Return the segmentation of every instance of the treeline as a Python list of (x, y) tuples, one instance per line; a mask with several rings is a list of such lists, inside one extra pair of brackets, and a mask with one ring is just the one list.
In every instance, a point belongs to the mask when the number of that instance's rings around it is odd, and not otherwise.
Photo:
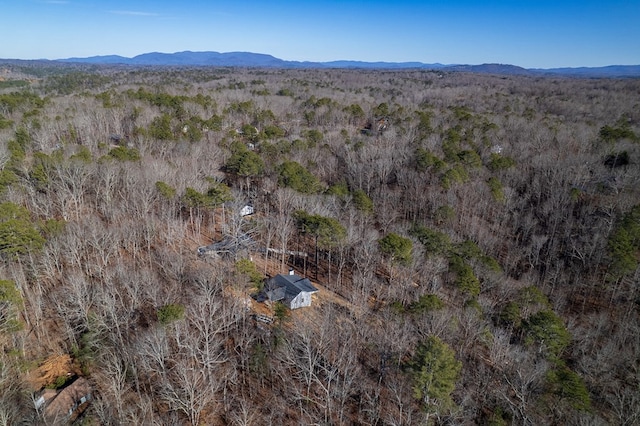
[[(638, 292), (640, 239), (640, 113), (638, 80), (595, 80), (510, 77), (422, 71), (201, 69), (115, 69), (47, 73), (41, 70), (30, 84), (5, 82), (0, 89), (0, 344), (0, 417), (6, 424), (62, 421), (34, 408), (31, 396), (37, 392), (25, 377), (53, 354), (69, 354), (94, 389), (94, 398), (81, 419), (100, 424), (579, 424), (633, 424), (639, 421), (640, 296)], [(291, 266), (323, 287), (311, 308), (289, 312), (281, 306), (270, 308), (253, 301), (267, 274), (285, 273)], [(196, 248), (224, 239), (236, 248), (222, 257), (198, 257)], [(253, 216), (239, 214), (248, 203), (256, 210)], [(68, 380), (53, 381), (49, 387), (64, 388)], [(257, 313), (273, 320), (268, 324), (255, 320)]]

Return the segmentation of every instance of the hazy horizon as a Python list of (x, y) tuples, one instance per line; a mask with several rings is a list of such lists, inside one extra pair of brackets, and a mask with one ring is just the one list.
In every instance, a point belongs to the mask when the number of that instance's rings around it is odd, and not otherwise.
[(222, 1), (215, 4), (192, 0), (180, 2), (162, 1), (101, 1), (86, 3), (68, 0), (10, 0), (3, 9), (4, 23), (0, 35), (11, 42), (0, 47), (0, 57), (8, 59), (58, 59), (112, 55), (131, 57), (150, 52), (172, 53), (186, 51), (247, 52), (267, 54), (284, 60), (322, 62), (343, 60), (373, 62), (410, 62), (456, 64), (502, 63), (529, 68), (589, 67), (640, 64), (640, 28), (635, 21), (640, 14), (640, 1), (569, 2), (532, 1), (510, 2), (502, 0), (442, 2), (401, 0), (394, 3), (380, 1), (306, 2), (280, 1), (265, 3), (256, 1), (236, 2)]

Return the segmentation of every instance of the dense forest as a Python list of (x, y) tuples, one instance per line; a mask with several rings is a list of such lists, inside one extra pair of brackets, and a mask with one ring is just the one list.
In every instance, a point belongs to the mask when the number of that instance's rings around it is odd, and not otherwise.
[[(0, 424), (173, 425), (410, 425), (479, 424), (492, 425), (639, 424), (640, 417), (640, 79), (590, 79), (488, 75), (418, 70), (387, 71), (55, 66), (6, 63), (0, 71)], [(318, 287), (311, 306), (289, 311), (281, 302), (265, 303), (259, 298), (265, 279), (291, 269)], [(40, 399), (51, 394), (58, 405), (79, 382), (91, 393), (60, 410)], [(221, 252), (197, 250), (213, 243), (230, 249)]]

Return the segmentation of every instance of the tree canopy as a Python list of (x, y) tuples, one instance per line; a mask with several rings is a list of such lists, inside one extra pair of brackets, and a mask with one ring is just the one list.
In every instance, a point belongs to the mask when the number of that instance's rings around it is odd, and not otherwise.
[(299, 226), (303, 232), (308, 233), (316, 237), (319, 245), (326, 248), (330, 248), (346, 238), (346, 230), (342, 224), (336, 219), (319, 215), (311, 215), (304, 211), (299, 210), (294, 213), (294, 216)]
[(314, 175), (296, 161), (285, 161), (278, 167), (279, 181), (283, 186), (289, 187), (299, 192), (307, 194), (319, 192), (320, 188), (320, 182)]
[(229, 172), (242, 177), (248, 177), (260, 175), (264, 170), (264, 163), (261, 157), (255, 152), (250, 150), (243, 145), (238, 145), (233, 151), (225, 166)]
[(35, 225), (31, 222), (30, 215), (27, 209), (23, 207), (10, 202), (5, 202), (0, 205), (0, 253), (12, 255), (28, 253), (30, 250), (39, 249), (44, 245), (45, 240)]
[(436, 336), (430, 336), (419, 345), (409, 365), (413, 380), (413, 394), (415, 398), (421, 401), (425, 410), (429, 411), (437, 407), (449, 407), (453, 405), (451, 394), (455, 388), (463, 364), (455, 358), (455, 353), (449, 346)]
[(412, 252), (413, 246), (412, 242), (409, 238), (403, 237), (394, 233), (390, 233), (378, 240), (378, 245), (380, 250), (384, 255), (388, 256), (393, 260), (405, 265), (410, 264), (412, 259)]

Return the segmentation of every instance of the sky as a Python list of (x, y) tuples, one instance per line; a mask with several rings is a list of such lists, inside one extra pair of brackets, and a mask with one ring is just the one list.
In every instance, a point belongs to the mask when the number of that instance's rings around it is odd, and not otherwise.
[(129, 57), (148, 52), (210, 51), (223, 52), (240, 51), (269, 54), (284, 60), (319, 61), (346, 60), (456, 64), (502, 63), (531, 68), (544, 68), (640, 64), (640, 0), (460, 0), (386, 0), (326, 0), (249, 0), (2, 0), (0, 7), (0, 59), (56, 59), (114, 54)]

